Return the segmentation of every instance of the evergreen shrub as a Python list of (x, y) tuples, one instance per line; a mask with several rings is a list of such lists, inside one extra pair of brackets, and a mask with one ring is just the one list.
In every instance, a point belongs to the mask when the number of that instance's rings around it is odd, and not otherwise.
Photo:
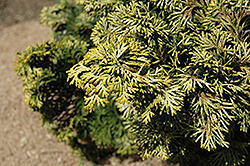
[[(248, 0), (144, 0), (140, 1), (130, 0), (126, 1), (104, 0), (94, 1), (76, 0), (76, 4), (70, 3), (72, 7), (64, 5), (72, 1), (62, 1), (56, 6), (43, 9), (42, 21), (55, 28), (54, 35), (56, 39), (49, 43), (27, 49), (17, 60), (17, 73), (24, 78), (24, 89), (27, 93), (26, 102), (34, 110), (42, 113), (44, 122), (48, 122), (48, 126), (59, 138), (70, 143), (75, 148), (81, 147), (78, 140), (93, 142), (96, 147), (112, 147), (120, 153), (132, 154), (138, 151), (142, 158), (156, 156), (178, 162), (182, 165), (202, 166), (249, 165), (250, 139), (249, 131), (250, 119), (250, 64), (249, 23), (250, 5)], [(52, 44), (56, 45), (52, 47), (46, 46)]]

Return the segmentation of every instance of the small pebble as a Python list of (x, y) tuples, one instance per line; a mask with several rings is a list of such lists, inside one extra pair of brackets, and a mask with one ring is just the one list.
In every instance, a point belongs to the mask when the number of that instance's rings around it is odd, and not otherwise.
[(62, 158), (60, 156), (57, 160), (59, 163), (62, 162)]

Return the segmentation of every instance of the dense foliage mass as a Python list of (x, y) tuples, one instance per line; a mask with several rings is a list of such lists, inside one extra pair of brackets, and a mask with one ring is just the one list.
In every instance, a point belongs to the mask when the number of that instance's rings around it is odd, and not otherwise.
[(201, 148), (207, 151), (205, 157), (213, 155), (213, 165), (230, 165), (244, 163), (249, 149), (249, 136), (248, 132), (249, 124), (249, 71), (249, 48), (247, 27), (248, 23), (249, 1), (226, 1), (214, 0), (198, 1), (194, 0), (180, 1), (176, 0), (162, 1), (153, 1), (134, 1), (118, 5), (116, 9), (98, 21), (93, 30), (91, 37), (95, 47), (89, 50), (82, 60), (69, 71), (69, 80), (78, 87), (84, 89), (89, 96), (85, 97), (86, 103), (85, 107), (91, 110), (97, 105), (104, 105), (109, 103), (108, 96), (114, 96), (118, 106), (122, 112), (141, 151), (143, 157), (160, 156), (166, 159), (171, 157), (184, 156), (188, 158), (199, 152)]
[[(108, 0), (93, 1), (77, 0), (75, 4), (70, 1), (61, 1), (57, 6), (45, 8), (42, 15), (43, 22), (54, 27), (56, 40), (42, 45), (30, 48), (19, 57), (17, 71), (19, 75), (24, 77), (25, 89), (28, 93), (26, 100), (33, 110), (41, 112), (45, 120), (50, 119), (49, 124), (61, 139), (63, 134), (68, 138), (94, 141), (98, 145), (111, 145), (121, 153), (131, 154), (136, 152), (137, 146), (142, 158), (156, 156), (182, 163), (193, 165), (250, 165), (249, 157), (250, 93), (250, 67), (249, 22), (250, 6), (248, 0), (164, 0), (122, 1)], [(61, 90), (51, 92), (51, 87), (61, 88)], [(105, 132), (111, 133), (106, 137), (102, 137)], [(56, 63), (53, 63), (53, 55), (56, 55)], [(59, 98), (62, 103), (55, 101), (54, 97)], [(62, 60), (65, 55), (71, 60)], [(44, 104), (52, 99), (52, 104)], [(45, 46), (55, 44), (50, 48)], [(46, 74), (37, 74), (41, 71)], [(82, 133), (87, 133), (87, 138)]]

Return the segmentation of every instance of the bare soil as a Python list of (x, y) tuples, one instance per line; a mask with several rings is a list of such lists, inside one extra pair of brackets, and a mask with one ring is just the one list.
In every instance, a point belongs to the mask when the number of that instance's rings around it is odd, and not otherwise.
[[(17, 76), (14, 70), (15, 66), (14, 64), (16, 56), (15, 52), (24, 50), (30, 45), (34, 45), (34, 42), (41, 43), (45, 40), (50, 39), (50, 28), (43, 26), (39, 21), (39, 14), (43, 6), (55, 4), (54, 0), (0, 0), (0, 166), (78, 166), (78, 162), (80, 161), (80, 157), (75, 156), (71, 151), (70, 147), (59, 141), (44, 128), (40, 122), (40, 114), (34, 112), (28, 111), (28, 107), (23, 102), (24, 97), (22, 91), (23, 86), (21, 81)], [(117, 166), (121, 165), (132, 166), (157, 166), (170, 165), (166, 162), (162, 162), (156, 158), (148, 159), (144, 161), (139, 160), (135, 161), (131, 158), (122, 161), (114, 156), (111, 156), (108, 160), (106, 166)], [(93, 165), (93, 163), (84, 160), (84, 165)]]

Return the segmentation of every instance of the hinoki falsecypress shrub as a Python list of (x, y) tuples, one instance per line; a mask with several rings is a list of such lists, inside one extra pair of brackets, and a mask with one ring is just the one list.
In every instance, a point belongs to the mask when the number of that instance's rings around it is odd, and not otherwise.
[(55, 40), (31, 47), (21, 54), (17, 60), (17, 72), (24, 80), (26, 96), (26, 102), (32, 110), (42, 113), (42, 120), (53, 133), (83, 154), (91, 156), (98, 156), (88, 153), (100, 151), (89, 151), (90, 146), (95, 149), (112, 147), (122, 154), (132, 154), (138, 151), (142, 158), (157, 156), (187, 165), (198, 166), (250, 165), (249, 157), (250, 143), (249, 127), (250, 121), (250, 88), (249, 84), (250, 74), (249, 23), (250, 5), (247, 0), (162, 0), (124, 1), (106, 0), (94, 1), (76, 0), (76, 4), (71, 1), (62, 0), (56, 6), (44, 8), (41, 16), (44, 23), (53, 27)]
[[(164, 159), (171, 159), (185, 164), (196, 165), (250, 165), (249, 157), (250, 91), (249, 81), (250, 77), (250, 66), (249, 23), (250, 5), (248, 0), (188, 0), (184, 1), (178, 0), (150, 0), (132, 1), (117, 4), (115, 9), (110, 11), (106, 16), (100, 18), (92, 30), (91, 39), (94, 45), (81, 60), (68, 71), (68, 80), (70, 84), (74, 84), (85, 91), (85, 108), (92, 112), (98, 107), (105, 107), (109, 104), (111, 96), (115, 101), (116, 105), (123, 114), (123, 118), (132, 135), (142, 157), (160, 156)], [(89, 1), (78, 0), (79, 4), (84, 4)]]

